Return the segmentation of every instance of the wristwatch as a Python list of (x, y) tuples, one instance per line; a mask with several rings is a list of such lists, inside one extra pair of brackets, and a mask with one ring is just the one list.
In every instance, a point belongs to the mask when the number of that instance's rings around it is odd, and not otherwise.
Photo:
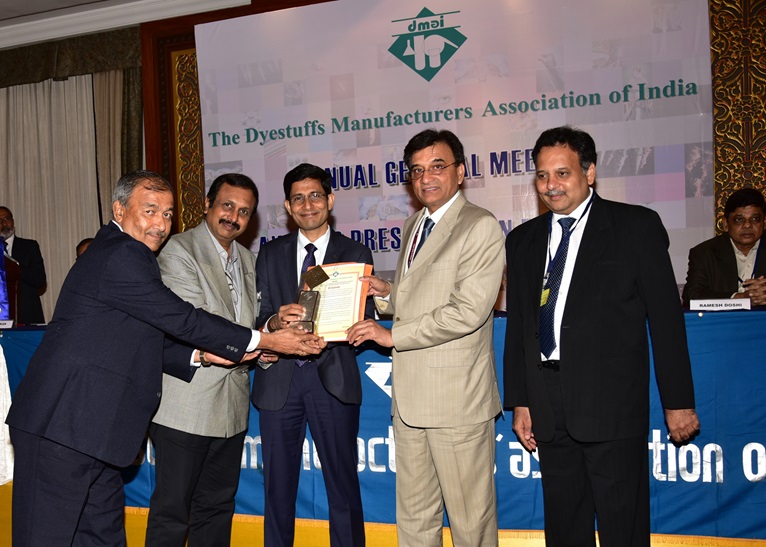
[(207, 367), (211, 365), (211, 362), (206, 359), (205, 356), (205, 352), (201, 350), (199, 352), (199, 357), (200, 363), (203, 367)]

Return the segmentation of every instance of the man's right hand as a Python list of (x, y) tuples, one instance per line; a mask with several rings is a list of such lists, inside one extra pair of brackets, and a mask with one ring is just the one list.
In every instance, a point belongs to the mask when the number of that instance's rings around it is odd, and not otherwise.
[(513, 408), (513, 417), (512, 428), (521, 443), (528, 451), (532, 452), (536, 449), (537, 445), (532, 428), (532, 422), (529, 407), (522, 407), (518, 406)]
[(387, 297), (391, 291), (391, 284), (388, 282), (376, 276), (364, 276), (359, 278), (360, 282), (368, 282), (369, 284), (368, 295), (378, 297)]
[(287, 328), (272, 332), (262, 332), (260, 341), (258, 345), (258, 349), (267, 349), (277, 353), (302, 356), (319, 354), (326, 346), (324, 339), (313, 334), (306, 332), (299, 328)]

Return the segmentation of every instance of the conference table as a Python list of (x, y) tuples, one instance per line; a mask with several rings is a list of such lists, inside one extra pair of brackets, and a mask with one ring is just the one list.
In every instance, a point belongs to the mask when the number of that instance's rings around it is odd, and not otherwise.
[[(766, 310), (716, 312), (686, 312), (685, 317), (695, 384), (696, 403), (702, 426), (700, 434), (688, 444), (678, 447), (668, 440), (654, 375), (650, 383), (651, 409), (649, 443), (652, 533), (730, 538), (766, 539), (766, 359), (762, 355), (766, 326)], [(373, 345), (360, 348), (357, 358), (363, 380), (364, 400), (361, 411), (358, 465), (366, 522), (395, 523), (395, 449), (390, 416), (390, 352)], [(509, 530), (541, 530), (543, 526), (542, 494), (538, 458), (522, 449), (511, 428), (511, 414), (499, 418), (496, 429), (496, 478), (500, 529)], [(237, 497), (237, 514), (263, 515), (263, 475), (257, 412), (253, 410), (243, 453), (241, 481)], [(298, 518), (328, 520), (326, 498), (319, 459), (309, 432), (305, 441), (297, 511)], [(39, 329), (11, 329), (0, 332), (0, 342), (7, 362), (10, 388), (13, 394), (45, 330)], [(133, 465), (125, 470), (126, 502), (128, 506), (147, 507), (154, 483), (152, 446), (149, 439)], [(499, 381), (502, 387), (502, 358), (506, 318), (495, 318), (494, 338)]]

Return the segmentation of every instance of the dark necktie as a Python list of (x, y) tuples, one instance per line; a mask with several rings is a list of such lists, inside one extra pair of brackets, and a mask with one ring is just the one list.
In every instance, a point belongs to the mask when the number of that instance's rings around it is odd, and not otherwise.
[(548, 358), (556, 347), (556, 342), (554, 328), (554, 316), (557, 299), (566, 261), (571, 233), (570, 229), (574, 222), (574, 218), (565, 217), (558, 221), (562, 229), (562, 238), (552, 263), (547, 282), (544, 288), (549, 290), (547, 301), (540, 309), (540, 350)]
[(430, 234), (432, 230), (435, 225), (434, 221), (429, 217), (427, 217), (424, 222), (423, 227), (421, 231), (420, 238), (417, 244), (417, 246), (413, 254), (412, 259), (413, 260), (419, 251)]
[[(315, 255), (316, 247), (311, 243), (309, 243), (304, 247), (307, 252), (307, 254), (303, 261), (301, 268), (301, 279), (299, 279), (299, 291), (303, 288), (304, 283), (302, 277), (310, 268), (316, 265), (316, 260)], [(296, 359), (295, 362), (297, 366), (301, 367), (306, 364), (310, 360), (304, 359)]]
[(304, 247), (307, 252), (307, 254), (303, 261), (301, 268), (301, 277), (299, 280), (299, 289), (302, 289), (304, 284), (302, 277), (309, 269), (311, 267), (316, 266), (316, 262), (315, 255), (316, 247), (311, 243), (309, 243)]

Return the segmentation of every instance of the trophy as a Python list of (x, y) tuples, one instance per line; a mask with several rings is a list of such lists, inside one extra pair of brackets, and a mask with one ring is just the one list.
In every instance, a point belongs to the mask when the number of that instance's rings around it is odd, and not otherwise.
[(303, 306), (306, 310), (304, 314), (293, 326), (303, 328), (304, 331), (311, 333), (315, 332), (315, 323), (319, 307), (320, 293), (315, 290), (319, 285), (329, 279), (329, 277), (320, 265), (313, 267), (302, 275), (301, 278), (310, 290), (299, 290), (297, 303)]

